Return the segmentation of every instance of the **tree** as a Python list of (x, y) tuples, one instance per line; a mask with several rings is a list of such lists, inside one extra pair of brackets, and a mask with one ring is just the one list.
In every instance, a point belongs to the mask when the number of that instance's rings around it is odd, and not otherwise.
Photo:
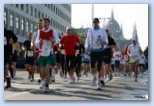
[(148, 60), (148, 45), (147, 47), (144, 51), (144, 54), (147, 60)]

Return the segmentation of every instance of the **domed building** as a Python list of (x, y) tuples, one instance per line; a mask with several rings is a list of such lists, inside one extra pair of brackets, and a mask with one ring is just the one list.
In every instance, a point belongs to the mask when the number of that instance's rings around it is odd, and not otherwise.
[(111, 36), (112, 37), (113, 37), (119, 49), (122, 50), (124, 49), (125, 45), (130, 45), (131, 44), (131, 40), (129, 40), (125, 38), (124, 39), (123, 33), (122, 24), (121, 27), (115, 19), (114, 20), (114, 16), (113, 9), (111, 13), (111, 18), (109, 18), (109, 20), (102, 26), (106, 29), (108, 29)]

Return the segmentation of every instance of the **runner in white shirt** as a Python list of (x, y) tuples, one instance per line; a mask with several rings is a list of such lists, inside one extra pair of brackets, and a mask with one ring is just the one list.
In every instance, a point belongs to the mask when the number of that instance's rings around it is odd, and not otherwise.
[(120, 75), (119, 71), (120, 67), (121, 53), (117, 47), (115, 49), (114, 47), (114, 52), (115, 50), (113, 57), (114, 55), (115, 62), (114, 66), (115, 70), (114, 69), (115, 75), (115, 76), (119, 76)]
[(141, 76), (143, 72), (147, 61), (144, 54), (142, 53), (140, 56), (139, 65), (139, 69), (138, 67), (139, 73), (138, 71), (139, 75), (137, 76)]
[(136, 39), (132, 39), (132, 43), (133, 44), (129, 45), (127, 53), (130, 57), (130, 61), (131, 67), (130, 67), (132, 72), (133, 70), (135, 73), (135, 82), (137, 82), (138, 70), (139, 61), (140, 57), (140, 54), (142, 54), (142, 52), (141, 48), (137, 43)]
[(31, 41), (31, 47), (34, 51), (34, 58), (35, 62), (34, 60), (37, 69), (37, 73), (41, 74), (40, 75), (41, 80), (40, 78), (38, 81), (40, 84), (40, 89), (44, 88), (45, 84), (46, 83), (40, 81), (44, 81), (44, 79), (41, 73), (39, 65), (37, 60), (39, 53), (39, 51), (37, 45), (35, 45), (35, 41), (37, 37), (38, 33), (38, 31), (44, 28), (44, 22), (43, 18), (39, 18), (36, 23), (37, 23), (38, 30), (33, 33)]
[[(91, 66), (91, 71), (93, 75), (93, 81), (92, 85), (96, 85), (96, 82), (98, 78), (97, 88), (100, 89), (101, 89), (101, 86), (105, 84), (103, 80), (101, 68), (102, 66), (103, 55), (104, 45), (108, 44), (108, 38), (106, 33), (104, 29), (99, 27), (99, 20), (98, 18), (94, 18), (93, 20), (93, 24), (94, 26), (88, 30), (87, 37), (85, 43), (85, 50), (87, 54), (88, 52), (88, 47), (90, 52)], [(96, 74), (98, 70), (98, 77), (96, 77)], [(96, 62), (97, 64), (97, 71), (96, 68)]]

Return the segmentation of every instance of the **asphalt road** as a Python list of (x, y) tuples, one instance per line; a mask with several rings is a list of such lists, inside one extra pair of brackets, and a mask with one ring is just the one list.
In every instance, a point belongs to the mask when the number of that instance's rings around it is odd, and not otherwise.
[(138, 82), (134, 82), (134, 77), (124, 77), (122, 74), (118, 77), (113, 77), (113, 80), (106, 82), (106, 85), (101, 89), (103, 90), (98, 90), (97, 91), (96, 86), (92, 86), (90, 85), (92, 81), (92, 76), (89, 72), (88, 77), (84, 76), (78, 81), (77, 80), (75, 84), (69, 84), (69, 79), (64, 79), (59, 76), (59, 74), (56, 75), (56, 82), (52, 84), (49, 85), (50, 91), (47, 95), (41, 90), (39, 89), (39, 85), (37, 81), (39, 79), (39, 75), (35, 72), (35, 81), (31, 83), (28, 79), (28, 74), (25, 70), (17, 69), (17, 76), (16, 78), (12, 80), (12, 88), (10, 88), (6, 90), (4, 90), (4, 100), (148, 100), (148, 73), (146, 72), (141, 76), (138, 78)]

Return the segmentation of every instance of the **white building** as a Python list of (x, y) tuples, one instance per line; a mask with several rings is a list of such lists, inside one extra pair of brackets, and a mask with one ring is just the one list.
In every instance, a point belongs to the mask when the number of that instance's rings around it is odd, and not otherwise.
[(23, 43), (27, 38), (27, 36), (28, 32), (37, 30), (36, 21), (38, 18), (45, 17), (50, 19), (51, 23), (50, 23), (52, 28), (56, 30), (58, 33), (60, 37), (61, 35), (61, 34), (66, 32), (66, 27), (71, 25), (71, 4), (5, 4), (4, 7), (4, 19), (6, 22), (6, 28), (13, 31), (16, 35), (18, 37), (18, 41), (21, 43)]

